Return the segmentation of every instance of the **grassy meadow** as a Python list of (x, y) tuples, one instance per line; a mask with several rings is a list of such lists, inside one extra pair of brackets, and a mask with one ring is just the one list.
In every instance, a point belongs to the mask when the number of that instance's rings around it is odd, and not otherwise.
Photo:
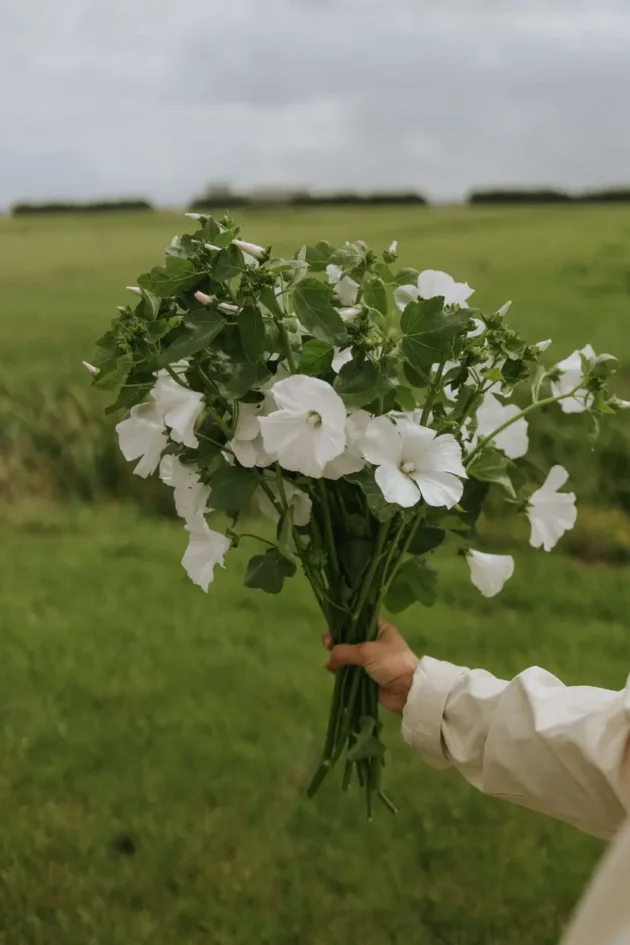
[[(207, 597), (189, 583), (178, 563), (186, 542), (181, 526), (129, 500), (90, 502), (89, 471), (82, 490), (76, 470), (104, 460), (90, 444), (100, 429), (78, 391), (87, 386), (80, 362), (138, 274), (158, 261), (162, 246), (187, 223), (179, 214), (0, 220), (0, 386), (11, 412), (44, 418), (28, 449), (4, 462), (5, 480), (14, 484), (30, 478), (38, 454), (55, 455), (56, 476), (67, 484), (64, 502), (50, 502), (39, 479), (34, 493), (0, 506), (0, 945), (337, 945), (360, 942), (364, 945), (553, 945), (604, 845), (561, 824), (477, 794), (453, 772), (433, 772), (400, 742), (396, 719), (388, 719), (387, 788), (401, 809), (394, 819), (384, 809), (369, 826), (361, 807), (339, 793), (335, 775), (313, 803), (302, 793), (319, 752), (330, 688), (319, 640), (322, 624), (303, 580), (295, 578), (278, 598), (242, 589), (247, 543), (232, 555)], [(445, 269), (476, 288), (479, 305), (495, 308), (512, 297), (511, 318), (535, 340), (553, 336), (555, 358), (590, 340), (598, 350), (611, 350), (630, 368), (630, 213), (625, 208), (250, 210), (242, 215), (247, 237), (287, 253), (306, 240), (364, 238), (377, 248), (399, 238), (402, 263)], [(444, 593), (433, 610), (411, 609), (398, 620), (416, 650), (508, 675), (537, 662), (569, 681), (621, 688), (628, 672), (629, 565), (586, 560), (594, 532), (586, 530), (572, 555), (518, 551), (516, 576), (494, 602), (477, 595), (460, 560), (438, 562)], [(627, 517), (617, 510), (600, 510), (593, 520), (604, 544), (614, 530), (630, 550)], [(69, 439), (55, 441), (55, 389), (76, 406), (62, 408)]]

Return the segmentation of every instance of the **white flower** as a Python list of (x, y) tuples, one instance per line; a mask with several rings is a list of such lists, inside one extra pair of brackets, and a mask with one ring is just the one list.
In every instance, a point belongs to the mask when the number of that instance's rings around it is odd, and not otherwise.
[[(561, 372), (560, 380), (551, 383), (553, 397), (565, 396), (583, 381), (582, 354), (588, 360), (595, 358), (595, 353), (591, 345), (587, 344), (583, 349), (573, 352), (569, 357), (558, 363), (557, 368)], [(593, 395), (585, 391), (578, 391), (575, 395), (560, 401), (561, 410), (566, 413), (579, 413), (585, 411), (592, 401)]]
[(364, 468), (365, 464), (363, 456), (363, 442), (367, 427), (372, 418), (365, 410), (358, 410), (348, 416), (346, 423), (346, 446), (343, 452), (339, 456), (327, 463), (324, 469), (324, 478), (335, 480), (352, 473), (358, 472)]
[(239, 403), (239, 411), (237, 424), (234, 433), (234, 437), (229, 444), (236, 458), (241, 465), (247, 467), (266, 467), (275, 461), (276, 457), (266, 452), (263, 442), (260, 424), (260, 417), (265, 415), (274, 405), (271, 396), (267, 395), (264, 401), (255, 404)]
[(545, 482), (529, 499), (527, 513), (531, 527), (530, 544), (536, 548), (543, 547), (545, 551), (550, 551), (565, 532), (573, 528), (577, 517), (574, 493), (559, 493), (558, 491), (568, 480), (568, 471), (557, 464), (550, 471)]
[(207, 294), (200, 291), (194, 292), (194, 297), (200, 304), (205, 305), (209, 305), (216, 299), (212, 296)]
[(163, 451), (168, 443), (163, 418), (153, 401), (132, 407), (128, 418), (117, 424), (116, 428), (119, 438), (120, 449), (126, 460), (140, 460), (133, 472), (145, 479), (156, 471)]
[(538, 353), (541, 353), (547, 350), (552, 343), (552, 339), (548, 339), (537, 343), (532, 347), (537, 350)]
[[(164, 419), (164, 423), (171, 428), (171, 437), (173, 441), (191, 448), (197, 448), (199, 444), (194, 431), (196, 421), (204, 410), (203, 393), (192, 390), (180, 384), (166, 371), (159, 371), (157, 378), (157, 382), (151, 393), (158, 410)], [(179, 375), (183, 374), (188, 362), (180, 362), (172, 367)]]
[(510, 555), (497, 555), (484, 553), (470, 549), (467, 554), (467, 561), (470, 569), (471, 579), (474, 586), (480, 591), (482, 595), (489, 598), (497, 595), (502, 590), (505, 583), (514, 575), (514, 558)]
[[(477, 425), (476, 432), (478, 438), (485, 438), (507, 421), (521, 413), (520, 408), (514, 404), (502, 405), (491, 390), (485, 394), (484, 399), (477, 412)], [(523, 417), (513, 423), (495, 437), (493, 442), (496, 448), (512, 459), (524, 456), (527, 452), (529, 444), (528, 439), (528, 423)], [(499, 386), (493, 384), (493, 389)]]
[(512, 301), (510, 300), (505, 303), (497, 310), (496, 314), (502, 317), (504, 317), (507, 313), (511, 307)]
[(463, 484), (457, 477), (467, 478), (462, 464), (461, 449), (454, 437), (449, 434), (437, 436), (434, 431), (405, 420), (399, 420), (395, 426), (386, 416), (373, 419), (368, 425), (363, 442), (363, 455), (367, 461), (376, 465), (375, 478), (386, 500), (410, 508), (422, 498), (429, 505), (450, 508), (457, 504), (463, 492)]
[(89, 373), (93, 376), (97, 376), (101, 373), (101, 369), (96, 367), (90, 363), (86, 361), (82, 361), (82, 364)]
[[(312, 502), (308, 495), (288, 480), (283, 480), (284, 493), (288, 504), (292, 511), (293, 523), (297, 526), (306, 526), (311, 518)], [(260, 486), (255, 493), (255, 499), (262, 514), (274, 522), (279, 521), (279, 514), (276, 507), (264, 490)], [(280, 500), (279, 484), (274, 480), (268, 480), (268, 487), (276, 498)]]
[(332, 369), (335, 373), (339, 373), (341, 369), (344, 365), (352, 360), (352, 347), (347, 347), (343, 349), (335, 347), (332, 362)]
[(273, 384), (271, 392), (279, 409), (267, 417), (260, 418), (264, 448), (268, 453), (276, 455), (282, 467), (316, 478), (321, 478), (326, 463), (340, 455), (345, 448), (346, 438), (345, 430), (346, 410), (342, 400), (329, 384), (320, 379), (301, 375), (295, 375)]
[(359, 284), (348, 275), (342, 271), (340, 267), (334, 264), (330, 264), (326, 267), (329, 283), (335, 286), (334, 290), (338, 299), (343, 306), (352, 306), (355, 302), (360, 288)]
[(394, 256), (397, 252), (398, 244), (398, 240), (393, 240), (388, 249), (388, 252)]
[(343, 321), (347, 321), (355, 319), (362, 312), (362, 308), (359, 304), (359, 306), (353, 306), (351, 307), (338, 309), (338, 312)]
[(240, 249), (244, 253), (254, 258), (255, 260), (260, 261), (267, 259), (268, 255), (266, 249), (258, 245), (237, 239), (233, 239), (232, 243)]
[(440, 296), (444, 297), (444, 304), (450, 306), (455, 305), (464, 306), (468, 298), (473, 294), (474, 290), (469, 287), (467, 283), (458, 283), (449, 275), (441, 271), (431, 270), (425, 270), (419, 274), (416, 285), (403, 285), (395, 290), (395, 301), (399, 309), (403, 310), (411, 301), (415, 301), (420, 298), (425, 300)]
[(182, 564), (191, 580), (198, 585), (207, 593), (209, 585), (214, 577), (214, 568), (218, 565), (224, 568), (224, 557), (230, 547), (230, 540), (224, 535), (210, 529), (202, 515), (198, 515), (189, 519), (186, 523), (186, 528), (190, 534), (189, 542), (185, 553), (182, 559)]
[(202, 219), (202, 215), (198, 213), (194, 212), (185, 212), (184, 215), (185, 216), (190, 219), (194, 221), (199, 221)]
[(127, 286), (126, 288), (129, 292), (133, 294), (141, 297), (142, 293), (141, 289), (137, 286)]
[(208, 511), (208, 506), (211, 489), (201, 481), (196, 467), (183, 465), (177, 456), (167, 455), (162, 458), (159, 471), (161, 480), (173, 489), (175, 506), (178, 515), (184, 519), (188, 519)]

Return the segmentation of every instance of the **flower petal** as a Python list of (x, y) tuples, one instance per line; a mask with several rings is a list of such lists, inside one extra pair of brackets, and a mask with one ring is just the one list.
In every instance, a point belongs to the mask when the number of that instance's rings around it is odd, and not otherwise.
[(507, 580), (511, 578), (514, 572), (514, 558), (510, 555), (497, 555), (484, 553), (470, 549), (467, 556), (467, 560), (470, 570), (472, 584), (486, 597), (492, 597), (498, 594), (502, 589)]
[(343, 273), (337, 282), (335, 288), (335, 294), (343, 306), (352, 306), (356, 301), (360, 287), (359, 284), (348, 275)]
[(398, 466), (402, 458), (402, 439), (397, 429), (391, 421), (385, 416), (379, 416), (368, 423), (363, 437), (362, 448), (363, 457), (369, 462), (377, 465), (388, 464)]
[(403, 435), (403, 459), (408, 459), (415, 463), (418, 473), (451, 473), (466, 478), (467, 475), (462, 462), (462, 453), (460, 445), (452, 434), (444, 434), (430, 439), (426, 434), (427, 428), (418, 427), (415, 431), (407, 430)]
[(429, 473), (417, 472), (412, 476), (419, 488), (423, 499), (429, 506), (451, 508), (457, 504), (463, 495), (463, 482), (456, 476), (448, 472), (433, 472)]
[(395, 304), (402, 312), (410, 302), (417, 301), (419, 294), (417, 286), (409, 284), (398, 287), (394, 292), (394, 296)]
[(146, 478), (155, 472), (159, 464), (162, 453), (168, 442), (162, 418), (153, 401), (132, 407), (128, 418), (120, 422), (116, 427), (121, 451), (126, 460), (140, 460), (133, 472), (139, 476)]
[(425, 270), (418, 275), (418, 290), (421, 298), (426, 299), (442, 296), (446, 305), (465, 305), (467, 299), (473, 294), (474, 290), (469, 287), (467, 283), (458, 283), (448, 274), (442, 271), (430, 270)]
[(198, 585), (207, 593), (209, 585), (214, 577), (214, 570), (217, 565), (224, 567), (224, 557), (230, 547), (230, 540), (225, 536), (209, 528), (203, 516), (199, 515), (187, 521), (186, 527), (190, 534), (189, 542), (185, 553), (182, 559), (182, 564), (191, 580)]
[(420, 499), (420, 493), (417, 487), (409, 477), (403, 474), (397, 465), (386, 464), (378, 467), (375, 472), (375, 480), (382, 492), (387, 502), (394, 503), (406, 508), (416, 505)]
[(338, 373), (344, 365), (352, 360), (352, 347), (347, 347), (343, 349), (337, 348), (334, 349), (334, 353), (332, 361), (332, 370), (336, 373)]

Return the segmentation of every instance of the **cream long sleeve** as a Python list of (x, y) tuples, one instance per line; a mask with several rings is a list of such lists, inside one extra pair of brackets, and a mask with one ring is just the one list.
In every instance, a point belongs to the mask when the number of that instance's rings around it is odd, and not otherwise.
[(418, 665), (403, 718), (403, 734), (407, 742), (416, 746), (428, 763), (437, 768), (455, 766), (469, 782), (484, 793), (510, 800), (529, 808), (562, 819), (587, 832), (606, 838), (614, 836), (626, 818), (630, 796), (628, 772), (624, 767), (630, 730), (630, 688), (617, 692), (586, 686), (568, 687), (550, 673), (537, 667), (527, 669), (510, 681), (499, 680), (484, 670), (472, 670), (425, 657)]

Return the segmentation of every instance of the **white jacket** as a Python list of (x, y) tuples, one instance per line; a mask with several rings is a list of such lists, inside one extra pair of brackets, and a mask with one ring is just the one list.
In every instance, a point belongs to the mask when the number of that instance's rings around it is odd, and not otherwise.
[(586, 686), (566, 687), (554, 675), (534, 666), (507, 683), (482, 670), (472, 670), (426, 657), (419, 662), (403, 716), (404, 740), (418, 748), (425, 761), (437, 768), (456, 767), (471, 784), (488, 795), (502, 798), (563, 820), (587, 832), (606, 838), (617, 836), (575, 916), (563, 945), (630, 945), (630, 826), (623, 826), (630, 808), (630, 682), (620, 693)]

